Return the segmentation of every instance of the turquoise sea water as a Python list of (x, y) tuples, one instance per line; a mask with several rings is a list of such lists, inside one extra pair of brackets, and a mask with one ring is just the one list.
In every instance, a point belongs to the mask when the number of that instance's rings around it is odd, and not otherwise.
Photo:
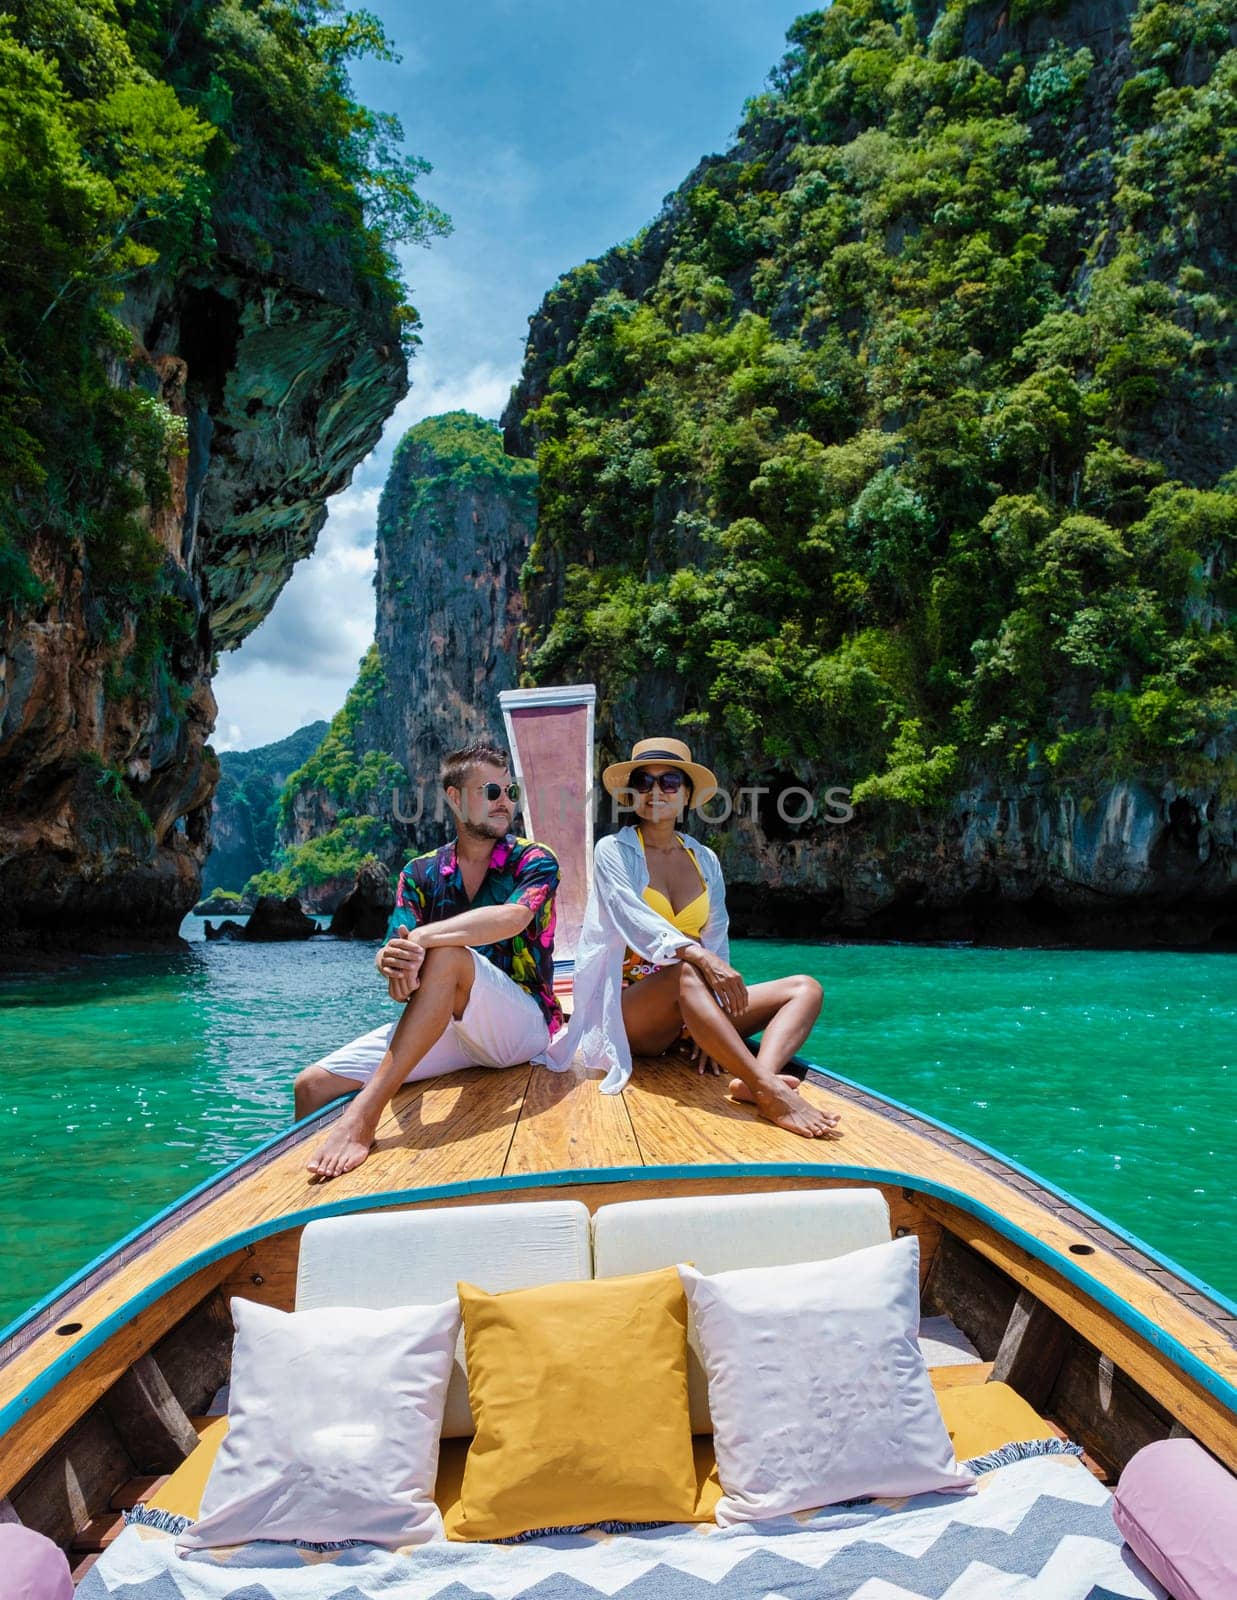
[[(830, 946), (738, 941), (733, 956), (750, 981), (792, 971), (810, 971), (826, 986), (825, 1012), (805, 1052), (818, 1062), (970, 1132), (1074, 1193), (1230, 1296), (1237, 1297), (1237, 1268), (1231, 1234), (1237, 1150), (1237, 956), (864, 945)], [(201, 942), (201, 921), (190, 918), (184, 931), (194, 942), (186, 953), (98, 960), (70, 974), (0, 984), (0, 1063), (6, 1135), (0, 1157), (0, 1237), (5, 1241), (0, 1307), (2, 1325), (148, 1216), (291, 1121), (291, 1080), (301, 1065), (395, 1014), (372, 970), (372, 946), (325, 939), (261, 946)]]

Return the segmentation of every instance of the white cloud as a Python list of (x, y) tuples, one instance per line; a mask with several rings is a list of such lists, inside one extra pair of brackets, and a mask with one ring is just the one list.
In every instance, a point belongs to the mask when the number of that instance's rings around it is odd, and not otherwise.
[(497, 421), (506, 405), (511, 389), (519, 374), (520, 362), (515, 358), (503, 368), (492, 361), (480, 361), (462, 374), (429, 372), (428, 380), (416, 383), (394, 413), (390, 425), (391, 436), (397, 440), (412, 426), (425, 418), (456, 410), (464, 410)]
[(308, 670), (291, 673), (285, 668), (266, 663), (247, 665), (234, 656), (224, 656), (214, 685), (219, 700), (229, 706), (230, 716), (210, 741), (216, 750), (230, 749), (247, 750), (282, 739), (294, 731), (316, 721), (329, 720), (341, 706), (356, 677), (356, 661), (345, 671), (317, 673)]
[(351, 486), (332, 498), (328, 503), (328, 518), (319, 542), (319, 550), (328, 538), (335, 542), (347, 541), (357, 545), (366, 544), (373, 546), (381, 488), (372, 484), (365, 486)]
[(221, 713), (220, 730), (211, 741), (217, 749), (247, 749), (279, 739), (310, 722), (329, 719), (340, 708), (356, 677), (357, 665), (372, 640), (374, 627), (373, 575), (375, 564), (374, 533), (379, 489), (351, 488), (335, 498), (313, 557), (298, 565), (268, 617), (238, 651), (222, 655), (214, 686)]

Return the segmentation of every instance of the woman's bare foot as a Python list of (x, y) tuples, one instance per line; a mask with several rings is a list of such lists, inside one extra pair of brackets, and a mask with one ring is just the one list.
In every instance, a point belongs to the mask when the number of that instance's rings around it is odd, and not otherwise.
[(345, 1112), (333, 1128), (322, 1145), (306, 1164), (310, 1173), (318, 1178), (327, 1179), (339, 1176), (360, 1166), (367, 1158), (372, 1146), (374, 1130), (357, 1117)]
[(755, 1102), (759, 1114), (788, 1131), (807, 1138), (817, 1138), (832, 1133), (840, 1120), (839, 1114), (822, 1111), (798, 1094), (787, 1089), (779, 1077), (775, 1084), (766, 1089), (756, 1091)]
[[(752, 1091), (742, 1079), (737, 1077), (730, 1080), (727, 1092), (731, 1098), (747, 1103), (756, 1104), (756, 1098)], [(801, 1079), (791, 1074), (778, 1074), (779, 1081), (793, 1092), (798, 1092), (801, 1086)]]

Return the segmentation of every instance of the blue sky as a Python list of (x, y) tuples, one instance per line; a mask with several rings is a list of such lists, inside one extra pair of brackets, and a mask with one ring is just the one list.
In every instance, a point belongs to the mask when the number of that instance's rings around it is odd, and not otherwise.
[(703, 155), (727, 148), (744, 106), (783, 55), (785, 28), (805, 7), (765, 0), (630, 0), (622, 7), (581, 0), (466, 0), (431, 8), (369, 0), (403, 57), (401, 64), (358, 62), (352, 74), (358, 97), (378, 109), (396, 111), (404, 125), (407, 148), (434, 164), (420, 191), (453, 217), (453, 235), (405, 255), (405, 277), (423, 321), (423, 343), (411, 367), (412, 388), (347, 490), (335, 497), (315, 554), (300, 564), (269, 616), (239, 650), (223, 656), (214, 689), (220, 706), (215, 748), (252, 748), (338, 710), (374, 632), (372, 579), (377, 502), (396, 441), (418, 419), (460, 407), (497, 418), (521, 364), (528, 319), (559, 274), (637, 233)]

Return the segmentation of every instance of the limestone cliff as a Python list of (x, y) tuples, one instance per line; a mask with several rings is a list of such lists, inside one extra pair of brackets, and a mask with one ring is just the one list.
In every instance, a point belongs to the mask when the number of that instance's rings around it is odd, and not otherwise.
[(20, 4), (0, 22), (0, 97), (13, 112), (0, 130), (0, 539), (0, 945), (170, 938), (197, 897), (219, 764), (210, 749), (213, 662), (261, 623), (297, 561), (313, 549), (329, 497), (343, 488), (409, 385), (406, 364), (420, 324), (406, 298), (394, 250), (451, 229), (448, 220), (413, 189), (426, 165), (404, 149), (397, 119), (368, 110), (351, 93), (349, 62), (391, 50), (378, 19), (284, 0), (222, 0), (207, 6), (115, 6), (108, 0)]
[[(702, 161), (638, 238), (564, 275), (532, 318), (523, 375), (503, 420), (508, 449), (539, 461), (539, 527), (528, 566), (525, 668), (532, 681), (596, 680), (601, 762), (657, 729), (680, 733), (720, 772), (736, 813), (708, 833), (726, 860), (737, 927), (772, 933), (1196, 942), (1237, 939), (1237, 590), (1237, 349), (1231, 332), (1237, 224), (1231, 154), (1237, 50), (1220, 14), (1156, 1), (838, 0), (793, 25), (788, 56), (748, 107), (735, 148)], [(851, 792), (854, 815), (841, 822), (829, 786)]]
[(217, 711), (210, 685), (214, 652), (238, 645), (266, 615), (297, 561), (313, 550), (329, 495), (344, 487), (408, 385), (391, 306), (374, 303), (359, 284), (331, 286), (339, 298), (326, 298), (317, 283), (281, 281), (240, 258), (215, 275), (154, 284), (123, 308), (139, 348), (123, 381), (151, 384), (188, 427), (188, 454), (174, 465), (174, 493), (155, 524), (176, 593), (193, 614), (193, 630), (177, 642), (166, 675), (117, 685), (135, 626), (118, 639), (93, 637), (82, 576), (54, 541), (34, 543), (29, 560), (52, 598), (26, 615), (0, 617), (0, 919), (8, 931), (73, 927), (77, 932), (170, 937), (198, 897), (218, 762), (207, 745)]
[[(416, 159), (391, 153), (349, 91), (347, 57), (386, 46), (377, 21), (364, 13), (339, 30), (294, 4), (119, 9), (101, 0), (70, 0), (53, 8), (25, 5), (1, 23), (0, 88), (22, 115), (4, 137), (0, 230), (9, 242), (0, 320), (0, 944), (170, 938), (197, 897), (219, 764), (207, 743), (216, 717), (211, 682), (217, 652), (238, 646), (268, 612), (297, 562), (313, 550), (329, 496), (344, 488), (408, 386), (405, 347), (417, 323), (403, 299), (390, 247), (446, 226), (411, 190)], [(375, 182), (384, 190), (380, 215), (371, 206)]]
[(506, 456), (495, 424), (457, 411), (416, 424), (398, 444), (378, 512), (375, 643), (350, 694), (318, 750), (290, 779), (281, 798), (285, 890), (296, 890), (314, 909), (333, 910), (352, 883), (361, 858), (372, 852), (394, 867), (411, 848), (428, 848), (445, 838), (437, 774), (444, 753), (479, 737), (504, 741), (497, 694), (516, 683), (522, 600), (519, 578), (534, 532), (536, 473), (530, 463)]
[(516, 683), (518, 632), (522, 617), (520, 572), (532, 540), (535, 523), (536, 473), (530, 463), (506, 456), (497, 427), (468, 413), (454, 412), (417, 424), (398, 445), (379, 509), (376, 642), (393, 693), (375, 703), (362, 721), (362, 745), (389, 751), (406, 766), (412, 789), (410, 811), (423, 784), (426, 810), (433, 813), (439, 764), (445, 752), (478, 737), (504, 740), (497, 694)]

